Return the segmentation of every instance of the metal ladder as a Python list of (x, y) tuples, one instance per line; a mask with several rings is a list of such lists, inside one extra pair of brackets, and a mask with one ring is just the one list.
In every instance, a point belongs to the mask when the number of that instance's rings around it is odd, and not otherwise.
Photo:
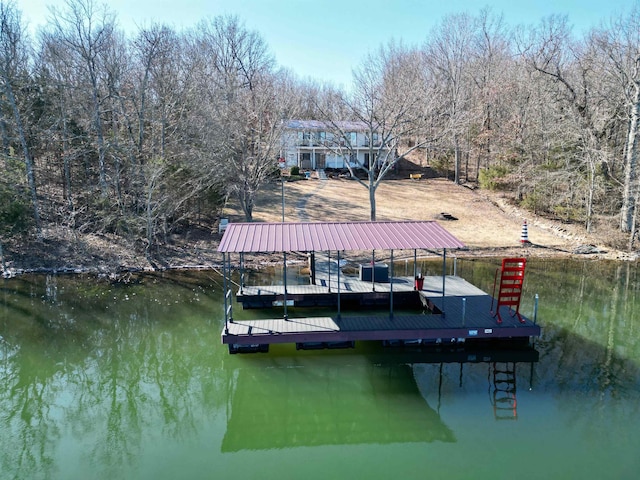
[[(500, 306), (507, 306), (513, 309), (512, 316), (517, 316), (521, 323), (525, 322), (519, 312), (519, 308), (521, 299), (526, 263), (526, 258), (505, 258), (502, 262), (502, 266), (500, 270), (496, 270), (494, 281), (494, 289), (491, 307), (491, 312), (494, 317), (497, 317), (497, 323), (502, 323), (502, 319), (500, 313)], [(501, 273), (499, 286), (497, 296), (497, 305), (494, 311), (493, 306), (496, 295), (496, 287), (498, 271)]]

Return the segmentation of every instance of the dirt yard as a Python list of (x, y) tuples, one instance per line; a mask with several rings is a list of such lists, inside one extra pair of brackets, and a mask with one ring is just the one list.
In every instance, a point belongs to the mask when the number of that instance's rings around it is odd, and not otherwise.
[[(378, 220), (437, 220), (468, 247), (465, 251), (455, 251), (455, 256), (573, 256), (577, 247), (595, 244), (595, 250), (581, 258), (631, 259), (635, 257), (599, 244), (596, 237), (588, 237), (580, 226), (569, 226), (534, 216), (510, 205), (507, 199), (493, 192), (478, 192), (443, 179), (388, 179), (379, 188), (376, 195)], [(114, 235), (84, 234), (59, 228), (45, 229), (42, 239), (8, 245), (4, 252), (3, 276), (9, 276), (29, 272), (90, 272), (118, 278), (124, 273), (140, 270), (199, 268), (217, 268), (222, 263), (217, 248), (221, 236), (216, 231), (194, 226), (181, 234), (172, 236), (167, 244), (153, 250), (149, 259), (139, 244)], [(353, 180), (337, 179), (325, 180), (312, 179), (285, 183), (285, 218), (286, 222), (309, 221), (369, 221), (368, 190)], [(254, 213), (254, 221), (277, 222), (282, 220), (282, 189), (278, 182), (265, 187), (259, 197)], [(240, 210), (230, 203), (222, 213), (233, 222), (245, 221)], [(266, 255), (253, 257), (251, 266), (258, 267), (281, 261)], [(523, 223), (526, 219), (528, 224), (529, 245), (523, 247), (520, 241)]]
[[(468, 252), (459, 252), (465, 255), (494, 255), (515, 254), (528, 256), (569, 255), (580, 245), (594, 243), (579, 226), (568, 226), (535, 216), (511, 206), (506, 199), (495, 193), (478, 192), (443, 179), (409, 180), (387, 180), (376, 190), (377, 221), (437, 220), (468, 247)], [(285, 183), (285, 221), (366, 221), (370, 219), (368, 190), (353, 180), (344, 179), (312, 180)], [(282, 201), (281, 188), (279, 184), (262, 194), (254, 213), (254, 221), (275, 222), (282, 220)], [(526, 219), (530, 245), (523, 248), (520, 242), (523, 224)], [(231, 221), (242, 221), (242, 217), (233, 209), (227, 209)], [(619, 252), (608, 251), (606, 255), (620, 256)]]

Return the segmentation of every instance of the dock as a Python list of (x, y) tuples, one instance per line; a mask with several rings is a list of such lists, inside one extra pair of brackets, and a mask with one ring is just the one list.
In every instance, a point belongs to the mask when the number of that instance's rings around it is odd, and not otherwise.
[[(390, 222), (384, 223), (368, 222), (361, 224), (229, 224), (219, 250), (223, 252), (225, 291), (225, 323), (221, 336), (222, 343), (228, 345), (230, 353), (247, 352), (266, 352), (271, 344), (292, 343), (299, 349), (312, 349), (353, 347), (359, 341), (380, 341), (387, 345), (431, 345), (512, 339), (520, 341), (540, 336), (540, 325), (519, 312), (519, 289), (518, 304), (500, 305), (497, 299), (458, 276), (445, 274), (446, 247), (463, 246), (435, 222)], [(282, 309), (283, 316), (256, 320), (238, 320), (233, 317), (233, 294), (227, 280), (231, 270), (229, 252), (240, 253), (241, 265), (244, 252), (282, 251), (285, 271), (283, 285), (244, 285), (243, 279), (234, 295), (243, 308)], [(414, 258), (418, 248), (443, 248), (443, 276), (396, 276), (393, 268), (393, 248), (414, 249)], [(371, 249), (371, 238), (376, 248), (384, 247), (392, 251), (389, 267), (376, 264), (374, 253), (370, 264), (360, 264), (359, 277), (342, 273), (341, 251)], [(290, 251), (310, 252), (311, 271), (309, 285), (287, 285), (286, 253)], [(290, 316), (289, 307), (331, 307), (336, 311), (328, 316)], [(520, 287), (524, 273), (524, 260)]]
[[(409, 306), (422, 305), (425, 311), (417, 313), (378, 312), (374, 314), (360, 315), (350, 312), (330, 316), (294, 318), (290, 317), (255, 320), (231, 321), (222, 335), (222, 342), (242, 351), (244, 345), (248, 348), (277, 343), (294, 343), (300, 348), (328, 348), (353, 345), (357, 341), (382, 341), (389, 344), (431, 344), (463, 342), (469, 339), (496, 339), (534, 337), (540, 336), (540, 327), (527, 317), (522, 315), (522, 323), (508, 307), (502, 306), (500, 311), (503, 322), (498, 325), (495, 311), (496, 300), (459, 276), (446, 276), (444, 294), (442, 288), (442, 277), (429, 276), (424, 278), (423, 290), (415, 291), (412, 279), (406, 277), (392, 278), (395, 305), (404, 307), (408, 304), (402, 298), (410, 298)], [(342, 293), (342, 302), (364, 306), (380, 305), (389, 306), (391, 284), (375, 284), (376, 291), (371, 291), (371, 283), (353, 280), (344, 283), (351, 286)], [(298, 285), (289, 287), (289, 306), (328, 306), (335, 305), (338, 293), (317, 285)], [(252, 305), (282, 306), (283, 286), (261, 286), (245, 289), (244, 295), (238, 295), (238, 302), (248, 302)]]

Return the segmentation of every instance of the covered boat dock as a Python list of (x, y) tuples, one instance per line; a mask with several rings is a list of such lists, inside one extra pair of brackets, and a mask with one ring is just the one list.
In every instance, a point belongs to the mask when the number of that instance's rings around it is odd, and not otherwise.
[[(298, 348), (329, 348), (341, 346), (353, 346), (356, 341), (379, 340), (390, 344), (416, 342), (432, 343), (462, 341), (469, 339), (512, 338), (525, 339), (540, 335), (540, 327), (512, 308), (513, 304), (501, 305), (490, 295), (455, 275), (446, 275), (447, 250), (463, 248), (463, 244), (435, 221), (418, 222), (229, 223), (218, 249), (223, 255), (224, 299), (225, 320), (222, 339), (232, 353), (243, 351), (266, 351), (271, 343), (295, 343)], [(244, 256), (248, 253), (282, 253), (284, 273), (282, 285), (245, 285)], [(282, 308), (283, 314), (278, 318), (237, 321), (233, 316), (232, 268), (231, 254), (239, 255), (240, 283), (235, 297), (245, 308)], [(308, 285), (287, 285), (287, 254), (291, 252), (305, 252), (309, 256), (310, 280)], [(441, 251), (443, 261), (442, 276), (423, 277), (416, 271), (417, 250)], [(371, 262), (361, 266), (358, 278), (341, 273), (345, 252), (371, 251)], [(414, 257), (414, 275), (410, 277), (395, 276), (394, 253), (398, 250), (412, 250)], [(289, 316), (289, 307), (329, 306), (335, 308), (335, 315), (295, 318)], [(387, 313), (362, 315), (343, 314), (344, 307), (373, 307), (388, 307)], [(389, 264), (378, 273), (375, 252), (381, 250), (390, 252)], [(397, 306), (423, 306), (426, 312), (408, 314), (395, 312)]]

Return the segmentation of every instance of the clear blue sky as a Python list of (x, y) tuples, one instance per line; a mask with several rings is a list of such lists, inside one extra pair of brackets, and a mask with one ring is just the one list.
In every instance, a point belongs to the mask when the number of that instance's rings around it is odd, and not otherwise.
[[(411, 45), (422, 43), (431, 29), (448, 14), (465, 12), (476, 14), (486, 5), (496, 13), (502, 13), (508, 26), (536, 24), (544, 17), (553, 14), (566, 14), (576, 33), (598, 25), (600, 21), (630, 10), (637, 0), (495, 0), (488, 2), (467, 0), (217, 0), (108, 0), (108, 5), (117, 15), (120, 26), (129, 32), (134, 32), (137, 25), (147, 25), (153, 21), (169, 24), (179, 29), (193, 26), (202, 19), (222, 14), (237, 14), (248, 28), (256, 30), (263, 36), (280, 65), (288, 67), (302, 78), (309, 77), (347, 87), (351, 84), (351, 71), (362, 61), (366, 54), (393, 38)], [(49, 14), (48, 5), (63, 5), (63, 0), (16, 0), (32, 30), (45, 22)]]

